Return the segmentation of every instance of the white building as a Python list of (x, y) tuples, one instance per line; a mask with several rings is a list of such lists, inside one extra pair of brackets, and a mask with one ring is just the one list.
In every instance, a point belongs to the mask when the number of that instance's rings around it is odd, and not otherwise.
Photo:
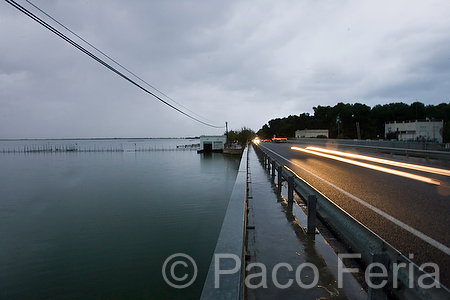
[(327, 138), (329, 137), (329, 133), (328, 129), (305, 129), (303, 130), (296, 130), (295, 133), (295, 138), (315, 138), (319, 136), (326, 136)]
[(200, 136), (200, 147), (199, 152), (224, 151), (223, 150), (227, 139), (225, 135), (221, 136)]
[(440, 131), (444, 124), (443, 120), (433, 120), (427, 119), (425, 120), (399, 121), (400, 122), (395, 121), (385, 122), (385, 136), (390, 133), (396, 133), (398, 136), (398, 140), (403, 141), (419, 140), (420, 141), (431, 141), (441, 143), (444, 141), (440, 133)]

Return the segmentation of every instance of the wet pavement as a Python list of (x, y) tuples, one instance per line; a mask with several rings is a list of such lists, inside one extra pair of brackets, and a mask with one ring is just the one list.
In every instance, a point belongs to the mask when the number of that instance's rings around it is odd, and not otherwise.
[(270, 174), (263, 166), (254, 149), (250, 146), (248, 154), (249, 179), (246, 265), (245, 284), (246, 288), (245, 295), (247, 300), (262, 299), (367, 299), (367, 294), (352, 275), (346, 272), (335, 252), (318, 231), (314, 234), (307, 234), (303, 228), (306, 227), (306, 217), (301, 207), (294, 203), (292, 211), (288, 208), (286, 200), (287, 194), (286, 189), (282, 188), (282, 194), (278, 195)]

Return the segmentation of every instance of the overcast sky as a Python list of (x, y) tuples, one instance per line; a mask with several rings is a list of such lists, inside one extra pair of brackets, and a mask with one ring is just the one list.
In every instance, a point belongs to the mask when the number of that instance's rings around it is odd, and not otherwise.
[[(450, 101), (450, 0), (371, 0), (367, 1), (323, 0), (230, 1), (182, 0), (157, 1), (29, 0), (34, 4), (159, 90), (190, 110), (189, 111), (168, 99), (164, 99), (197, 118), (222, 127), (227, 121), (231, 130), (246, 126), (256, 131), (271, 119), (313, 112), (312, 107), (358, 102), (372, 106), (394, 102), (436, 104)], [(0, 138), (151, 137), (180, 137), (207, 134), (222, 134), (224, 130), (205, 126), (181, 114), (134, 86), (84, 54), (7, 3), (0, 1)], [(109, 63), (114, 64), (23, 0), (18, 2)]]

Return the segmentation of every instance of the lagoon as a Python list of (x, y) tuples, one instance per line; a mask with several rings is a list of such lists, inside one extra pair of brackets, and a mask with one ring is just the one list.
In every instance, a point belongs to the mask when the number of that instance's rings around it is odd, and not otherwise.
[[(111, 140), (56, 140), (0, 141), (0, 148), (22, 149), (28, 146), (57, 144), (61, 145), (76, 144), (80, 147), (102, 149), (121, 147), (125, 151), (0, 153), (0, 299), (195, 299), (199, 298), (236, 177), (240, 159), (236, 157), (225, 156), (219, 153), (201, 154), (188, 150), (175, 150), (178, 144), (196, 144), (199, 140), (167, 139), (115, 139)], [(186, 253), (194, 259), (198, 267), (198, 276), (194, 283), (186, 289), (174, 289), (163, 280), (161, 269), (166, 257), (176, 253)], [(134, 151), (140, 149), (156, 149), (152, 151)]]

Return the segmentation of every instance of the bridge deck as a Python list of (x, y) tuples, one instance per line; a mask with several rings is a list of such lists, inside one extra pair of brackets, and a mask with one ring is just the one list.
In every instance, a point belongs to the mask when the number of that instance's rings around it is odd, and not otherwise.
[[(262, 263), (266, 268), (265, 273), (257, 266), (250, 269), (246, 275), (250, 279), (246, 291), (247, 299), (294, 299), (300, 297), (304, 299), (327, 299), (333, 297), (333, 299), (367, 299), (367, 295), (352, 275), (343, 272), (343, 289), (338, 289), (338, 257), (320, 234), (309, 235), (301, 228), (306, 227), (306, 217), (301, 208), (295, 205), (291, 213), (287, 207), (285, 197), (278, 196), (268, 171), (264, 169), (253, 148), (249, 148), (249, 184), (250, 196), (248, 202), (248, 246), (247, 251), (250, 256), (246, 263), (247, 267), (253, 263)], [(262, 284), (262, 272), (267, 276), (267, 288), (254, 288)], [(297, 283), (296, 274), (300, 269), (301, 284)], [(314, 274), (313, 269), (307, 265), (312, 264), (318, 269), (318, 274)], [(286, 265), (279, 265), (284, 262), (293, 268), (291, 272)], [(276, 281), (271, 277), (275, 269)], [(289, 280), (293, 283), (287, 288)], [(282, 194), (287, 194), (284, 188)]]

